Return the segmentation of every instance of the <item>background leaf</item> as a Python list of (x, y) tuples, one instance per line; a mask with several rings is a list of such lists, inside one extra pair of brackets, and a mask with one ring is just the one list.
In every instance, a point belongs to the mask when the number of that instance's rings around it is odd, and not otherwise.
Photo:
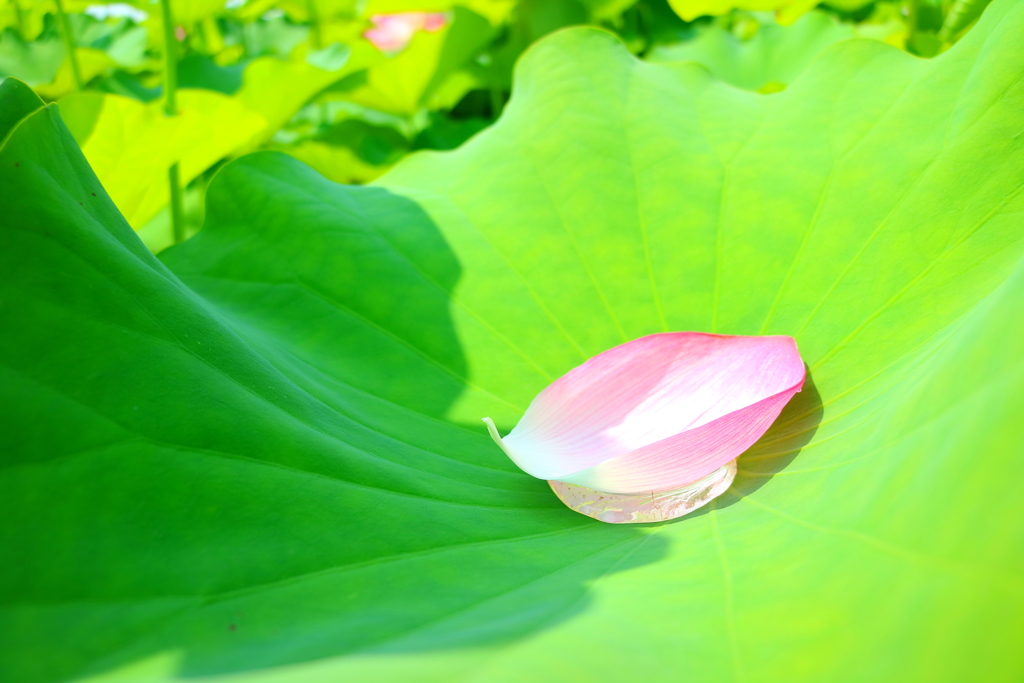
[(258, 114), (247, 109), (236, 100), (211, 91), (199, 90), (181, 90), (178, 95), (179, 116), (166, 117), (161, 100), (146, 104), (125, 97), (95, 93), (81, 93), (64, 98), (60, 103), (61, 113), (90, 164), (124, 216), (134, 228), (141, 227), (168, 202), (167, 168), (180, 162), (182, 183), (187, 183), (218, 161), (248, 144), (267, 127), (266, 121)]
[(818, 3), (811, 0), (668, 0), (671, 7), (682, 18), (688, 22), (702, 16), (719, 16), (724, 15), (735, 9), (751, 11), (763, 11), (774, 10), (780, 24), (789, 25), (805, 13), (815, 7)]
[[(476, 54), (493, 36), (494, 30), (485, 18), (463, 7), (456, 7), (452, 14), (452, 21), (436, 32), (418, 32), (405, 49), (397, 55), (381, 61), (369, 68), (365, 85), (345, 97), (362, 105), (393, 114), (411, 117), (418, 113), (433, 93), (437, 91), (454, 72)], [(457, 101), (462, 93), (452, 98)]]
[(316, 94), (353, 72), (359, 70), (373, 58), (360, 51), (355, 58), (347, 59), (342, 66), (332, 69), (324, 69), (305, 61), (287, 61), (269, 57), (258, 58), (246, 67), (243, 78), (243, 84), (236, 96), (245, 107), (261, 115), (266, 122), (259, 138), (253, 141), (253, 147), (268, 140), (276, 131)]
[(35, 41), (26, 41), (13, 32), (9, 32), (0, 39), (0, 75), (17, 78), (31, 85), (50, 83), (54, 79), (65, 55), (65, 48), (58, 37)]
[(798, 20), (794, 25), (786, 27), (771, 23), (765, 23), (749, 41), (741, 41), (731, 32), (719, 26), (710, 26), (691, 41), (653, 48), (647, 59), (653, 62), (694, 61), (705, 66), (718, 78), (739, 87), (751, 90), (771, 89), (776, 91), (795, 81), (797, 77), (822, 50), (836, 42), (852, 38), (855, 34), (851, 26), (838, 23), (827, 14), (820, 12), (811, 12)]

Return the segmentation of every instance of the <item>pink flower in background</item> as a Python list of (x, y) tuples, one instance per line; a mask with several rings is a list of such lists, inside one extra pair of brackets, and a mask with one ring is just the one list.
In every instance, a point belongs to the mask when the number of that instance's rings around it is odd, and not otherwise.
[[(518, 466), (531, 475), (550, 481), (555, 492), (573, 509), (606, 521), (661, 521), (696, 509), (727, 489), (736, 471), (733, 461), (767, 430), (786, 404), (802, 387), (806, 371), (793, 339), (785, 336), (730, 336), (695, 333), (663, 333), (640, 338), (597, 355), (549, 385), (531, 403), (517, 426), (502, 439), (489, 418), (484, 419), (495, 441)], [(669, 496), (654, 496), (658, 491), (686, 497), (685, 505)]]
[(383, 52), (396, 52), (402, 50), (406, 46), (417, 31), (424, 30), (430, 32), (435, 32), (439, 30), (445, 25), (447, 18), (444, 13), (420, 12), (405, 12), (401, 13), (372, 15), (370, 19), (374, 27), (364, 32), (363, 36)]

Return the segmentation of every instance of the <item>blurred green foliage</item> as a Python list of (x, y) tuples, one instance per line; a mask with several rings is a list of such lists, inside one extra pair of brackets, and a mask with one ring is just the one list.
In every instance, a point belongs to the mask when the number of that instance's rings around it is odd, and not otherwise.
[[(161, 121), (163, 31), (159, 5), (143, 0), (123, 4), (64, 0), (65, 23), (55, 0), (0, 0), (0, 78), (11, 76), (29, 83), (44, 100), (59, 101), (63, 117), (120, 209), (151, 249), (158, 251), (173, 242), (167, 207), (168, 189), (160, 186), (169, 164), (184, 163), (188, 235), (200, 229), (205, 186), (224, 160), (265, 147), (293, 155), (332, 180), (356, 185), (372, 181), (416, 149), (452, 149), (495, 121), (509, 97), (514, 65), (521, 54), (539, 38), (568, 25), (596, 25), (617, 33), (635, 55), (654, 61), (697, 61), (734, 86), (769, 94), (786, 88), (818, 53), (834, 42), (853, 37), (881, 40), (923, 57), (935, 56), (957, 41), (983, 11), (986, 0), (832, 0), (816, 9), (806, 0), (225, 0), (172, 0), (179, 84), (185, 92), (179, 122)], [(367, 38), (378, 16), (409, 12), (441, 13), (444, 25), (414, 30), (406, 45), (383, 51)], [(74, 65), (67, 46), (74, 44)]]

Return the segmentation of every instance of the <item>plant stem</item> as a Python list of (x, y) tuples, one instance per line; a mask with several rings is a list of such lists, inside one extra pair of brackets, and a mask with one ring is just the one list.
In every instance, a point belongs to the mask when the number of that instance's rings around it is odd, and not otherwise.
[(316, 0), (306, 0), (309, 28), (310, 26), (310, 41), (311, 47), (315, 50), (320, 50), (322, 47), (322, 40), (320, 30), (320, 24), (318, 12), (316, 4)]
[[(170, 0), (161, 0), (164, 44), (164, 110), (167, 117), (177, 116), (176, 96), (177, 82), (177, 48)], [(168, 178), (170, 193), (170, 210), (174, 241), (178, 243), (184, 240), (184, 215), (178, 162), (168, 169)]]
[(17, 30), (19, 35), (23, 40), (27, 40), (24, 13), (21, 7), (19, 0), (9, 0), (14, 6)]
[(193, 44), (198, 43), (195, 47), (201, 52), (208, 55), (212, 52), (208, 44), (205, 27), (202, 21), (194, 23), (191, 33), (191, 37), (194, 42)]
[(177, 78), (177, 48), (170, 0), (160, 0), (162, 12), (164, 47), (164, 104), (165, 114), (170, 117), (177, 116), (176, 100)]
[(170, 208), (174, 242), (179, 243), (185, 239), (183, 201), (179, 175), (179, 164), (175, 163), (168, 169), (168, 178), (170, 190)]
[(72, 75), (75, 91), (81, 91), (84, 85), (77, 57), (75, 39), (71, 29), (71, 25), (63, 8), (63, 0), (56, 0), (56, 5), (58, 12), (58, 18), (61, 25), (61, 31), (70, 62)]
[(919, 10), (919, 0), (908, 0), (907, 5), (906, 25), (907, 24), (908, 39), (911, 38), (917, 29)]

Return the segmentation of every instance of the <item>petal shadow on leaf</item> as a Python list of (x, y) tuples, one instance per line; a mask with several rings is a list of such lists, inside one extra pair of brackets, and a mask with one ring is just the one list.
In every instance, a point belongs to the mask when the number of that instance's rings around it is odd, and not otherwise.
[(766, 484), (776, 475), (789, 467), (807, 445), (811, 443), (825, 412), (821, 396), (814, 382), (813, 374), (808, 370), (802, 391), (796, 394), (785, 407), (770, 429), (749, 449), (738, 460), (739, 471), (729, 492), (717, 503), (717, 509), (724, 509), (738, 501), (738, 497), (750, 495)]
[(715, 501), (713, 506), (705, 506), (681, 518), (658, 524), (681, 524), (709, 514), (714, 510), (724, 510), (752, 494), (765, 485), (775, 476), (787, 469), (805, 447), (811, 443), (825, 412), (822, 400), (810, 371), (807, 372), (802, 391), (793, 397), (766, 433), (737, 460), (738, 472), (730, 488)]

